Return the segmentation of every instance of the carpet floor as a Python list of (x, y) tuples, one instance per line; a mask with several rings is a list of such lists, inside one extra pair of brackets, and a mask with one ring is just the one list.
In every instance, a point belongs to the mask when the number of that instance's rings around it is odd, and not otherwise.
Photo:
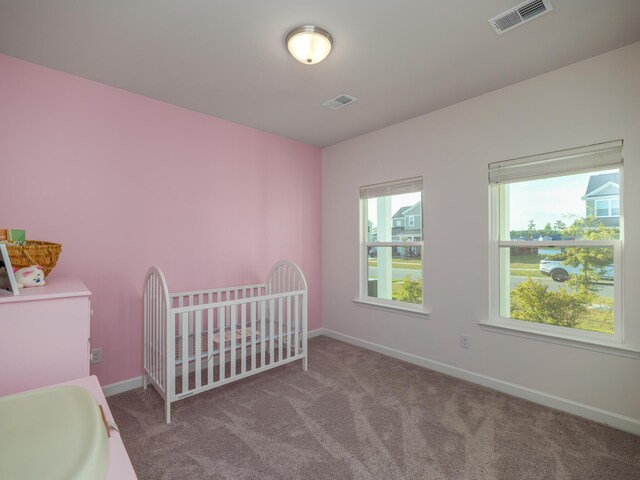
[(134, 390), (107, 399), (139, 479), (167, 480), (182, 479), (346, 479), (540, 480), (544, 479), (609, 480), (640, 480), (640, 437), (350, 345), (323, 336), (309, 340), (309, 371), (303, 372), (299, 361), (177, 402), (172, 409), (172, 424), (165, 425), (162, 398), (151, 388)]

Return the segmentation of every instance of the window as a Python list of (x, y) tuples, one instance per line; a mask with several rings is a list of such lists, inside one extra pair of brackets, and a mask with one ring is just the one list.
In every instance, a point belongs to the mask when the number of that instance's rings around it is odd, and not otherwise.
[(619, 203), (619, 198), (611, 198), (609, 199), (603, 199), (595, 201), (595, 207), (596, 217), (618, 217), (620, 212)]
[(423, 294), (422, 271), (422, 232), (416, 234), (415, 228), (408, 235), (403, 228), (395, 228), (404, 217), (404, 213), (410, 209), (414, 215), (422, 216), (422, 176), (404, 180), (362, 187), (360, 191), (361, 217), (361, 227), (360, 256), (361, 260), (360, 281), (360, 300), (369, 303), (418, 311), (422, 313)]
[(491, 164), (489, 170), (491, 197), (491, 243), (492, 311), (489, 324), (584, 342), (614, 344), (622, 342), (621, 281), (622, 231), (619, 219), (602, 219), (598, 217), (620, 216), (621, 190), (615, 199), (595, 200), (595, 211), (587, 192), (597, 183), (612, 178), (621, 186), (622, 166), (622, 142), (618, 141), (555, 153)]
[(415, 225), (415, 215), (414, 217), (413, 215), (408, 217), (408, 224), (410, 227), (414, 227)]

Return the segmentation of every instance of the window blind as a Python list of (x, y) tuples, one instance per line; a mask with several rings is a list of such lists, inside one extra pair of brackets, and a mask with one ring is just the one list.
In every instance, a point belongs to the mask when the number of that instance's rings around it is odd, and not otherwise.
[(618, 140), (594, 145), (505, 161), (489, 164), (489, 182), (493, 184), (500, 183), (509, 183), (518, 181), (557, 176), (564, 174), (583, 172), (619, 167), (623, 164), (622, 150), (623, 140)]
[(405, 179), (360, 187), (360, 198), (362, 199), (375, 198), (384, 196), (395, 195), (417, 192), (421, 192), (423, 188), (423, 181), (422, 177), (412, 177), (414, 178)]

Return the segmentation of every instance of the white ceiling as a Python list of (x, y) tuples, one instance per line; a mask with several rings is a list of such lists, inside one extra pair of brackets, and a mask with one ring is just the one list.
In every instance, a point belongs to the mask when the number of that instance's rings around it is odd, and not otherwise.
[[(204, 113), (322, 147), (402, 121), (640, 40), (640, 0), (552, 0), (553, 11), (499, 37), (486, 20), (520, 3), (515, 0), (147, 0), (0, 0), (0, 49), (2, 53)], [(310, 66), (297, 63), (285, 50), (282, 40), (289, 29), (300, 24), (316, 24), (329, 30), (334, 38), (334, 50), (324, 62)], [(334, 112), (320, 105), (341, 92), (355, 96), (358, 101)]]

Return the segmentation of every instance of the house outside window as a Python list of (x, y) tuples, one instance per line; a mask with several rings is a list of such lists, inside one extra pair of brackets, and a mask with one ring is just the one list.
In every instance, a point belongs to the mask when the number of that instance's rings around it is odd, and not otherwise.
[(621, 278), (622, 234), (619, 221), (620, 211), (622, 164), (622, 142), (618, 141), (565, 151), (491, 164), (489, 170), (491, 201), (491, 313), (488, 325), (588, 343), (614, 345), (622, 344)]
[[(422, 263), (422, 176), (408, 179), (360, 187), (361, 226), (360, 257), (361, 261), (360, 274), (360, 300), (384, 306), (421, 311), (423, 302)], [(414, 218), (412, 224), (407, 220)]]
[(596, 174), (591, 175), (584, 195), (582, 198), (585, 202), (587, 215), (605, 219), (604, 221), (608, 226), (619, 227), (620, 205), (620, 188), (619, 173), (613, 171), (612, 173)]

